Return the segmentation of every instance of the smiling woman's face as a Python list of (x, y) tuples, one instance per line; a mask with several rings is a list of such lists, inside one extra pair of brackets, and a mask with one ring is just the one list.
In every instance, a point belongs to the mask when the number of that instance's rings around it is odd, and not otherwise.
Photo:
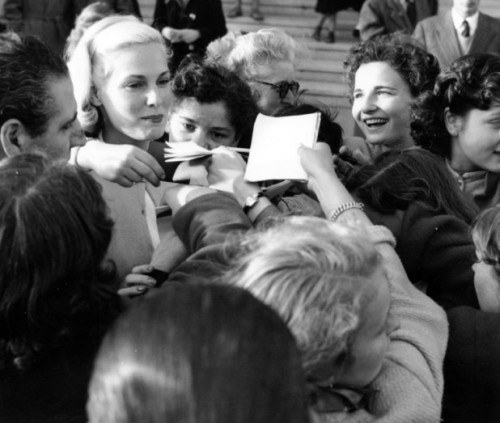
[(353, 95), (352, 115), (362, 131), (368, 143), (382, 145), (392, 149), (398, 149), (409, 147), (414, 144), (410, 133), (410, 106), (414, 99), (407, 83), (387, 62), (370, 62), (360, 66), (355, 75), (355, 81)]
[(168, 107), (169, 77), (166, 52), (163, 46), (157, 43), (138, 44), (118, 49), (107, 54), (104, 65), (106, 72), (103, 80), (98, 83), (96, 100), (104, 117), (104, 140), (109, 143), (122, 144), (132, 144), (144, 148), (147, 142), (160, 138), (165, 131)]

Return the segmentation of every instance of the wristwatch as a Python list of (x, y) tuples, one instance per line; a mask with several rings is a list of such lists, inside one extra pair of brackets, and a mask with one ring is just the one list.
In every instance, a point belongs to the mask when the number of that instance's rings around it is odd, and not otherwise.
[(264, 196), (264, 195), (261, 191), (258, 192), (247, 197), (244, 204), (243, 209), (244, 212), (247, 213), (258, 203), (259, 199), (260, 198)]

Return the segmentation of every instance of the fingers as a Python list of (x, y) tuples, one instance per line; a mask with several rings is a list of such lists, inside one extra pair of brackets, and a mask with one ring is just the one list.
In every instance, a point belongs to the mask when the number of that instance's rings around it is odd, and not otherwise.
[(128, 287), (124, 288), (118, 290), (118, 295), (129, 298), (134, 297), (135, 297), (146, 294), (148, 292), (148, 288), (144, 286), (139, 285), (139, 286)]
[(165, 178), (164, 172), (162, 168), (155, 158), (145, 151), (138, 149), (136, 153), (136, 160), (132, 162), (131, 167), (136, 174), (140, 175), (140, 179), (145, 179), (153, 185), (158, 186), (161, 180)]

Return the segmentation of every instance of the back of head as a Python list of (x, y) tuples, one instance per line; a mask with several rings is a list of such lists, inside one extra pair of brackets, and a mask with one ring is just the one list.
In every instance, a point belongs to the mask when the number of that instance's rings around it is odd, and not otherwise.
[(319, 112), (321, 116), (320, 124), (318, 134), (318, 141), (327, 143), (330, 148), (332, 154), (338, 154), (338, 152), (343, 143), (342, 128), (335, 120), (336, 115), (332, 115), (327, 109), (323, 109), (314, 105), (305, 103), (297, 104), (282, 103), (274, 112), (272, 116), (289, 116), (300, 115)]
[(403, 79), (408, 84), (411, 94), (415, 97), (427, 90), (431, 90), (439, 72), (439, 64), (437, 59), (415, 40), (408, 35), (396, 33), (382, 36), (362, 42), (351, 48), (349, 55), (343, 65), (347, 70), (347, 75), (351, 93), (354, 89), (355, 75), (361, 65), (373, 62), (384, 62), (389, 64)]
[(249, 147), (254, 122), (258, 113), (258, 109), (249, 86), (233, 72), (221, 66), (212, 64), (201, 64), (195, 59), (188, 58), (182, 62), (171, 83), (171, 87), (174, 98), (173, 109), (181, 102), (186, 99), (193, 99), (202, 104), (211, 104), (219, 102), (223, 102), (230, 123), (235, 131), (239, 146)]
[(116, 300), (112, 278), (114, 274), (103, 269), (102, 263), (111, 238), (112, 222), (107, 215), (107, 209), (98, 185), (91, 176), (72, 166), (62, 163), (49, 165), (47, 160), (38, 155), (21, 154), (4, 160), (0, 164), (0, 271), (0, 341), (5, 352), (11, 356), (18, 367), (26, 367), (33, 355), (40, 354), (52, 347), (79, 341), (89, 343), (97, 340), (88, 334), (98, 335), (114, 315)]
[(163, 37), (158, 31), (133, 16), (124, 16), (116, 15), (106, 17), (97, 22), (87, 29), (77, 45), (68, 63), (71, 78), (73, 83), (75, 96), (78, 108), (78, 118), (84, 130), (88, 132), (96, 132), (102, 123), (97, 108), (93, 103), (92, 98), (96, 86), (108, 75), (111, 64), (105, 59), (109, 53), (123, 48), (152, 43), (157, 43), (164, 47), (166, 52), (166, 58), (170, 57)]
[(63, 60), (55, 53), (36, 37), (19, 35), (15, 33), (2, 33), (0, 37), (0, 127), (10, 119), (17, 119), (24, 125), (30, 136), (35, 137), (45, 132), (52, 113), (52, 99), (47, 83), (53, 79), (68, 76), (68, 70)]
[(382, 213), (392, 214), (397, 210), (406, 210), (412, 203), (418, 203), (425, 208), (431, 210), (437, 214), (446, 214), (453, 215), (470, 224), (478, 211), (472, 200), (461, 192), (442, 158), (420, 148), (412, 148), (406, 150), (385, 152), (376, 157), (373, 163), (362, 165), (351, 173), (345, 183), (347, 188), (351, 191), (355, 191), (361, 201)]
[(87, 409), (91, 423), (173, 422), (180, 423), (305, 423), (307, 419), (303, 376), (300, 367), (300, 358), (293, 338), (286, 326), (274, 312), (245, 291), (222, 285), (173, 284), (165, 287), (159, 295), (140, 304), (121, 318), (105, 338), (95, 364)]
[(451, 154), (451, 136), (446, 127), (444, 118), (446, 108), (451, 113), (458, 116), (463, 116), (472, 109), (488, 110), (493, 102), (500, 102), (500, 55), (494, 54), (478, 54), (460, 57), (441, 72), (436, 81), (433, 92), (424, 93), (415, 103), (411, 109), (412, 120), (411, 124), (412, 134), (416, 144), (441, 156), (449, 158)]
[(265, 230), (249, 234), (237, 242), (235, 259), (231, 263), (231, 268), (223, 279), (227, 283), (244, 288), (277, 311), (287, 324), (296, 338), (302, 354), (303, 366), (308, 380), (314, 382), (324, 378), (324, 373), (339, 369), (349, 355), (349, 346), (360, 324), (360, 311), (366, 302), (373, 288), (366, 280), (379, 268), (380, 258), (374, 246), (363, 231), (330, 222), (324, 219), (309, 217), (290, 217)]
[(302, 47), (290, 36), (281, 30), (274, 28), (262, 29), (258, 31), (236, 36), (231, 33), (220, 39), (212, 42), (207, 49), (207, 62), (217, 63), (235, 72), (243, 79), (252, 79), (255, 75), (259, 66), (271, 67), (279, 62), (288, 62), (295, 65), (300, 57), (305, 53)]

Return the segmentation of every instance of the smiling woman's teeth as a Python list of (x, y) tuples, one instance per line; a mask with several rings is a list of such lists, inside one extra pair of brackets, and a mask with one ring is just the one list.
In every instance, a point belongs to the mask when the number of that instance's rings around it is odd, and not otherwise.
[(377, 118), (370, 118), (372, 119), (367, 119), (364, 121), (366, 125), (370, 127), (373, 126), (379, 126), (384, 125), (388, 121), (387, 119)]

